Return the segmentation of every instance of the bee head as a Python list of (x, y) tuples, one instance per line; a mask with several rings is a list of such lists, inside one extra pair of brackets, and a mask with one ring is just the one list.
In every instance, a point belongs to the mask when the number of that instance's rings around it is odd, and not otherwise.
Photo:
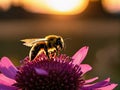
[(56, 40), (56, 45), (58, 49), (63, 49), (64, 47), (64, 42), (62, 37), (58, 37)]
[(64, 42), (62, 37), (61, 36), (53, 35), (49, 35), (45, 37), (46, 39), (47, 40), (48, 40), (47, 44), (49, 48), (54, 47), (59, 50), (63, 49), (64, 47)]

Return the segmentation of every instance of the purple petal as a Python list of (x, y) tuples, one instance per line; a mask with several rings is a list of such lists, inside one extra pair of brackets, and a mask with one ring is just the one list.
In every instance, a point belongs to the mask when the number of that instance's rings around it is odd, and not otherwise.
[(92, 69), (92, 67), (90, 65), (86, 64), (80, 64), (81, 70), (83, 73), (84, 74)]
[[(100, 90), (97, 88), (101, 88), (111, 85), (110, 80), (110, 78), (106, 78), (108, 79), (101, 81), (94, 84), (83, 85), (85, 86), (81, 88), (83, 89), (81, 90), (93, 90), (97, 89)], [(108, 90), (107, 88), (106, 90)], [(111, 87), (112, 88), (112, 85)], [(110, 88), (110, 87), (109, 87), (109, 88)], [(112, 90), (112, 89), (111, 89), (111, 90)]]
[(16, 87), (12, 86), (16, 81), (7, 77), (2, 74), (0, 74), (0, 90), (16, 90)]
[(79, 65), (81, 65), (79, 64), (83, 61), (87, 54), (89, 47), (87, 46), (82, 47), (79, 51), (76, 51), (78, 52), (74, 54), (72, 58), (73, 60), (73, 64), (75, 64), (76, 66), (76, 64)]
[(86, 80), (85, 81), (86, 84), (89, 83), (93, 82), (99, 78), (97, 77), (94, 78)]
[(110, 85), (110, 78), (108, 78), (95, 84), (94, 87), (99, 87), (102, 86), (100, 87)]
[(118, 84), (110, 84), (110, 85), (100, 88), (97, 89), (99, 90), (113, 90), (116, 86), (117, 88)]
[(0, 84), (0, 90), (19, 90), (17, 88), (13, 86), (9, 86), (2, 84)]
[(48, 75), (48, 72), (43, 69), (39, 68), (35, 68), (35, 71), (40, 75)]
[(6, 75), (0, 74), (0, 84), (11, 85), (15, 83), (16, 81), (5, 76)]
[(7, 57), (3, 57), (0, 61), (0, 71), (6, 76), (12, 79), (14, 79), (15, 75), (16, 75), (17, 69), (13, 64)]

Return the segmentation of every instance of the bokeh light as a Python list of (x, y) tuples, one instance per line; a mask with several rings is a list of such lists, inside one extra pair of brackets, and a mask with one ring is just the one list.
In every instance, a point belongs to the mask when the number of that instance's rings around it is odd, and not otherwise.
[(29, 11), (39, 13), (54, 14), (67, 15), (72, 14), (70, 15), (77, 14), (83, 12), (88, 5), (89, 1), (90, 0), (24, 0), (20, 2), (23, 8)]
[(102, 0), (102, 4), (104, 8), (104, 9), (110, 13), (120, 13), (120, 0)]
[(11, 4), (11, 0), (0, 0), (0, 9), (7, 10), (10, 8)]

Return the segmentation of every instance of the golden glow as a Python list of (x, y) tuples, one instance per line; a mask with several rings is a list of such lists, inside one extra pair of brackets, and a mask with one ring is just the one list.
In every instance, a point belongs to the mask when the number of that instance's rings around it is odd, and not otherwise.
[(21, 2), (20, 2), (23, 7), (27, 10), (31, 11), (32, 12), (40, 13), (55, 14), (69, 15), (70, 14), (76, 14), (80, 13), (84, 11), (88, 4), (89, 0), (21, 0)]
[(9, 9), (11, 5), (18, 6), (19, 6), (19, 0), (0, 0), (0, 9), (4, 10), (8, 10)]
[(12, 0), (12, 5), (16, 6), (20, 6), (19, 5), (20, 0)]
[(11, 0), (0, 0), (0, 8), (2, 8), (4, 10), (8, 10), (9, 9), (11, 4)]
[(56, 0), (51, 0), (49, 3), (49, 0), (46, 1), (48, 2), (46, 2), (50, 7), (52, 9), (56, 11), (64, 12), (69, 11), (70, 11), (76, 8), (76, 6), (79, 6), (79, 3), (83, 3), (81, 1), (77, 0), (58, 0), (60, 1)]
[(70, 15), (77, 14), (83, 12), (88, 5), (89, 1), (90, 0), (0, 0), (0, 8), (4, 9), (2, 10), (7, 10), (9, 9), (11, 5), (18, 6), (20, 6), (27, 10), (31, 12), (42, 13), (53, 14)]
[(109, 12), (112, 13), (118, 13), (119, 12), (120, 14), (120, 0), (102, 0), (103, 7)]

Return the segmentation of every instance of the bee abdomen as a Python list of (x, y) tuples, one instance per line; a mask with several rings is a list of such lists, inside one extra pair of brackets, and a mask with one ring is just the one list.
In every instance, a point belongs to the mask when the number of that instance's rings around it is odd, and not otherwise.
[(29, 57), (30, 57), (31, 60), (33, 60), (37, 55), (42, 53), (46, 53), (45, 48), (47, 51), (47, 48), (44, 42), (43, 44), (40, 43), (38, 44), (36, 44), (31, 48)]

